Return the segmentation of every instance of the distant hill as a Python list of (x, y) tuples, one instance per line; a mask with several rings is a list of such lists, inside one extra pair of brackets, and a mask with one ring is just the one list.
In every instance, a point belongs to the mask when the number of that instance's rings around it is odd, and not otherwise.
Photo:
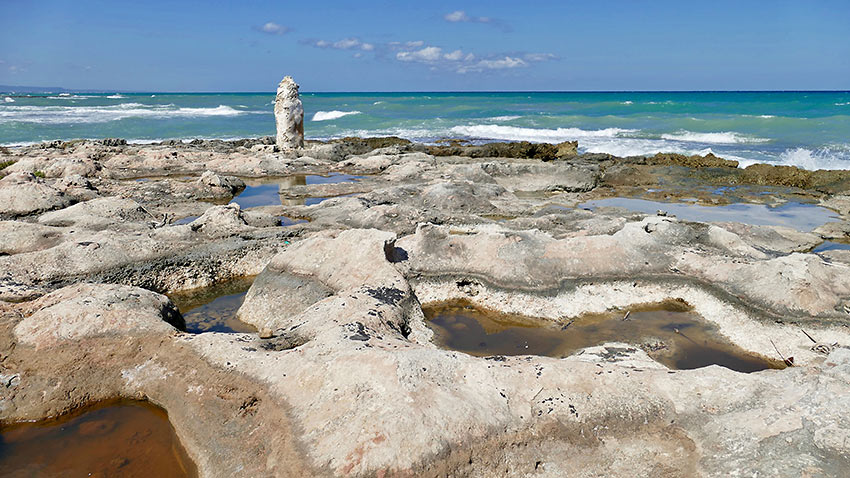
[(26, 86), (20, 86), (0, 85), (0, 92), (5, 93), (57, 93), (70, 92), (69, 90), (59, 87), (48, 87)]
[(109, 90), (81, 90), (77, 89), (73, 90), (60, 87), (22, 86), (18, 85), (14, 86), (10, 85), (0, 85), (0, 94), (48, 94), (71, 93), (109, 93), (113, 91)]

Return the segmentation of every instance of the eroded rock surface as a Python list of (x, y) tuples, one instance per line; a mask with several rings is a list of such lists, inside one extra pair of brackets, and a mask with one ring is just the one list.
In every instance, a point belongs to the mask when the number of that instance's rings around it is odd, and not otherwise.
[[(848, 223), (846, 178), (840, 173), (811, 173), (768, 167), (743, 170), (715, 155), (632, 158), (580, 154), (573, 144), (417, 145), (398, 138), (344, 139), (275, 151), (272, 137), (251, 140), (129, 145), (120, 140), (59, 142), (13, 149), (0, 188), (10, 198), (0, 222), (0, 344), (0, 423), (43, 418), (98, 400), (120, 397), (146, 398), (164, 407), (202, 476), (840, 476), (850, 465), (850, 423), (843, 412), (850, 406), (850, 251), (809, 252), (825, 239), (844, 241)], [(715, 366), (692, 370), (668, 370), (633, 343), (601, 343), (567, 357), (515, 356), (476, 357), (435, 346), (420, 304), (461, 299), (481, 308), (535, 317), (569, 332), (569, 324), (582, 316), (673, 300), (688, 305), (732, 344), (773, 360), (794, 356), (794, 367), (746, 374)], [(702, 205), (792, 201), (832, 208), (833, 221), (810, 232), (783, 227), (685, 221), (668, 215), (575, 207), (589, 200), (619, 196), (675, 201), (688, 198)], [(156, 292), (172, 292), (257, 274), (237, 317), (256, 326), (260, 334), (186, 333), (171, 301)], [(268, 194), (272, 200), (251, 209), (229, 202), (238, 194)], [(330, 173), (356, 174), (354, 181), (306, 181)], [(25, 204), (8, 205), (29, 190)]]

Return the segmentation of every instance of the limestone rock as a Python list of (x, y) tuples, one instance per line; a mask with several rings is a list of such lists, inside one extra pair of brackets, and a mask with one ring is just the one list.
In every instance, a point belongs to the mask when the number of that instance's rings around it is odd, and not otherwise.
[(298, 86), (290, 76), (286, 76), (280, 83), (278, 87), (275, 101), (274, 112), (276, 124), (276, 145), (280, 151), (290, 151), (304, 147), (304, 130), (303, 119), (304, 113), (302, 103), (298, 95)]
[(77, 204), (64, 209), (43, 214), (38, 220), (40, 224), (63, 227), (76, 226), (98, 231), (114, 226), (125, 225), (129, 222), (154, 221), (154, 219), (149, 213), (145, 211), (139, 203), (134, 200), (116, 197), (105, 197), (95, 199)]
[(65, 207), (71, 203), (71, 199), (60, 191), (48, 185), (42, 180), (30, 173), (12, 173), (0, 180), (0, 218), (24, 216)]
[(195, 183), (198, 190), (195, 196), (199, 198), (205, 198), (210, 197), (215, 198), (226, 197), (230, 197), (234, 195), (245, 188), (245, 184), (241, 179), (231, 176), (222, 176), (208, 170), (203, 173), (199, 179)]
[(42, 225), (16, 221), (0, 221), (0, 255), (9, 255), (46, 249), (52, 247), (60, 242), (62, 233), (60, 229)]
[(35, 313), (24, 319), (15, 327), (14, 332), (21, 343), (41, 348), (90, 337), (139, 335), (152, 334), (167, 334), (174, 330), (172, 326), (183, 327), (182, 318), (176, 308), (167, 297), (140, 288), (120, 285), (81, 283), (58, 290), (39, 299), (35, 305), (39, 308)]

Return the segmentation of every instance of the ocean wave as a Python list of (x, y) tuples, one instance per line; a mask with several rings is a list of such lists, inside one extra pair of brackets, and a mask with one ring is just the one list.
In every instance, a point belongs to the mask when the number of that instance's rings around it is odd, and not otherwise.
[(789, 149), (781, 153), (779, 157), (779, 162), (784, 165), (794, 166), (809, 170), (826, 169), (850, 169), (850, 145), (842, 145), (844, 146), (823, 147), (812, 150), (805, 148), (799, 148)]
[(146, 105), (138, 103), (126, 103), (118, 105), (102, 106), (9, 106), (0, 110), (0, 123), (20, 122), (25, 123), (51, 124), (86, 123), (102, 123), (131, 118), (161, 119), (206, 117), (217, 116), (235, 116), (243, 114), (265, 114), (265, 111), (241, 111), (225, 105), (220, 105), (216, 107), (200, 108), (182, 107), (177, 108), (172, 105)]
[(312, 121), (321, 121), (332, 120), (340, 118), (346, 116), (360, 114), (360, 111), (342, 111), (334, 110), (332, 111), (319, 111), (314, 114)]
[(119, 94), (113, 94), (115, 95), (110, 95), (106, 96), (106, 98), (111, 99), (122, 99), (126, 98), (126, 97)]
[(495, 125), (471, 125), (469, 126), (456, 126), (449, 129), (452, 134), (476, 138), (516, 141), (546, 142), (555, 143), (583, 138), (604, 137), (617, 137), (629, 133), (635, 132), (636, 130), (616, 128), (607, 128), (599, 130), (586, 130), (575, 128), (542, 129)]
[(621, 102), (621, 104), (626, 105), (632, 105), (634, 101), (628, 100), (626, 101)]
[(766, 139), (748, 136), (735, 132), (700, 133), (687, 131), (681, 131), (674, 134), (662, 134), (661, 138), (667, 140), (689, 142), (695, 142), (713, 144), (735, 144), (760, 143), (770, 141)]
[(492, 121), (510, 121), (515, 120), (521, 118), (521, 116), (517, 115), (506, 115), (502, 116), (498, 116), (487, 118), (487, 120)]
[(5, 97), (4, 99), (5, 103), (13, 103), (16, 101), (13, 98), (9, 97)]
[(850, 105), (850, 102), (842, 102), (840, 103), (836, 103), (833, 105), (838, 106), (845, 106)]

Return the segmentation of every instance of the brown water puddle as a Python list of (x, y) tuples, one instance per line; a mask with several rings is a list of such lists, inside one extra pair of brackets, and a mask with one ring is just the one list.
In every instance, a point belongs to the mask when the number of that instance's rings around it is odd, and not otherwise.
[(236, 317), (237, 310), (241, 307), (248, 290), (253, 282), (254, 277), (245, 277), (223, 283), (218, 285), (170, 294), (169, 297), (184, 317), (187, 332), (195, 333), (210, 332), (249, 333), (257, 333), (256, 328), (249, 324), (239, 321)]
[(772, 368), (783, 368), (781, 363), (748, 353), (721, 337), (711, 325), (682, 302), (670, 301), (659, 305), (631, 309), (627, 320), (623, 320), (626, 311), (582, 316), (565, 325), (545, 320), (484, 310), (464, 300), (424, 305), (423, 309), (428, 324), (435, 333), (435, 342), (446, 348), (478, 356), (505, 355), (539, 355), (557, 357), (566, 357), (581, 349), (609, 342), (626, 342), (641, 347), (655, 360), (672, 369), (693, 369), (715, 364), (742, 372), (750, 372)]
[(7, 478), (20, 477), (86, 477), (90, 476), (109, 477), (198, 477), (196, 466), (189, 458), (179, 441), (165, 411), (148, 403), (135, 401), (114, 401), (97, 405), (59, 418), (32, 423), (16, 424), (0, 429), (0, 476)]

